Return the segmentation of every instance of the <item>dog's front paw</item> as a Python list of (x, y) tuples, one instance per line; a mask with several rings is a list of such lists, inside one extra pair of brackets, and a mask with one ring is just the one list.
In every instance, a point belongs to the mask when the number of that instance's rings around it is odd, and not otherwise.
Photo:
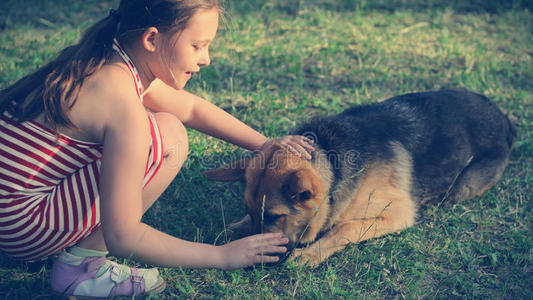
[(297, 265), (305, 265), (312, 268), (316, 268), (320, 264), (322, 260), (320, 254), (315, 251), (312, 247), (308, 247), (306, 248), (295, 248), (290, 258), (289, 259), (290, 261), (294, 261)]

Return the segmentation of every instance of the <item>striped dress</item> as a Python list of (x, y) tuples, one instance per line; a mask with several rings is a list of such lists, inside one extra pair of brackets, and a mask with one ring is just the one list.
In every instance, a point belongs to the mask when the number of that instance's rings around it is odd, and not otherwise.
[[(43, 259), (83, 239), (100, 226), (99, 196), (99, 172), (103, 146), (98, 144), (81, 141), (55, 132), (39, 123), (32, 121), (16, 123), (6, 111), (0, 118), (0, 251), (16, 259), (31, 261)], [(161, 135), (153, 114), (148, 113), (152, 140), (144, 178), (143, 187), (147, 185), (157, 172), (161, 165), (163, 154)], [(137, 70), (119, 43), (115, 40), (114, 47), (128, 65), (134, 79), (138, 95), (142, 102), (142, 87)]]

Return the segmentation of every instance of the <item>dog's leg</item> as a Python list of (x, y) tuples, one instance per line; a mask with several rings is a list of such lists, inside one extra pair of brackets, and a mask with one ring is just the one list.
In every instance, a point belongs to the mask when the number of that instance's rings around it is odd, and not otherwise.
[(400, 231), (412, 225), (412, 220), (401, 220), (402, 216), (398, 215), (396, 220), (391, 220), (390, 217), (382, 217), (366, 219), (347, 221), (336, 225), (320, 239), (312, 244), (308, 247), (294, 249), (292, 259), (296, 259), (298, 264), (306, 264), (312, 267), (316, 267), (323, 261), (335, 253), (344, 249), (350, 243), (355, 243), (384, 235), (388, 233)]
[(469, 200), (474, 197), (481, 195), (489, 189), (500, 179), (507, 164), (510, 150), (502, 148), (498, 148), (480, 157), (473, 157), (472, 161), (464, 170), (457, 179), (450, 191), (449, 196), (452, 200), (457, 201)]
[[(343, 219), (337, 224), (321, 238), (306, 248), (295, 249), (293, 254), (292, 259), (296, 259), (299, 264), (307, 264), (314, 268), (323, 261), (335, 253), (343, 249), (350, 243), (355, 243), (384, 235), (393, 232), (397, 232), (413, 225), (415, 219), (416, 207), (410, 198), (403, 198), (387, 201), (389, 202), (376, 200), (377, 203), (368, 203), (370, 204), (368, 213), (376, 216), (374, 217), (359, 217), (354, 215), (361, 215), (361, 210), (356, 214), (345, 215)], [(361, 207), (355, 208), (356, 204), (348, 210), (359, 209), (365, 209)], [(376, 215), (376, 208), (382, 209)]]

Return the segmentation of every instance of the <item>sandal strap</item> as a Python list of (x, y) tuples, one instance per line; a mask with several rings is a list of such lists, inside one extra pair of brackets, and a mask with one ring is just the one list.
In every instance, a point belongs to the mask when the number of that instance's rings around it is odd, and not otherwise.
[(145, 282), (143, 277), (138, 275), (138, 269), (131, 267), (131, 275), (129, 279), (123, 280), (121, 283), (114, 280), (119, 278), (113, 278), (113, 272), (111, 278), (115, 283), (115, 287), (113, 287), (109, 295), (110, 297), (127, 295), (134, 296), (139, 296), (145, 294)]
[(139, 295), (144, 293), (145, 291), (145, 282), (143, 277), (139, 275), (138, 274), (138, 269), (136, 268), (131, 268), (131, 274), (132, 272), (131, 279), (133, 286), (134, 295)]

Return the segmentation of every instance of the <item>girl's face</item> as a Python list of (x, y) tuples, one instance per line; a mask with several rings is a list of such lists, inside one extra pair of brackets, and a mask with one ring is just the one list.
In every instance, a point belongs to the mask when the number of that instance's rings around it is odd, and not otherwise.
[(219, 14), (217, 9), (201, 10), (191, 17), (187, 26), (183, 31), (175, 34), (175, 37), (171, 38), (170, 47), (164, 47), (161, 49), (169, 49), (161, 54), (168, 59), (163, 59), (163, 70), (168, 70), (159, 78), (168, 85), (178, 89), (183, 89), (193, 73), (199, 72), (201, 67), (206, 66), (210, 64), (209, 47), (215, 36), (217, 31), (219, 19)]

